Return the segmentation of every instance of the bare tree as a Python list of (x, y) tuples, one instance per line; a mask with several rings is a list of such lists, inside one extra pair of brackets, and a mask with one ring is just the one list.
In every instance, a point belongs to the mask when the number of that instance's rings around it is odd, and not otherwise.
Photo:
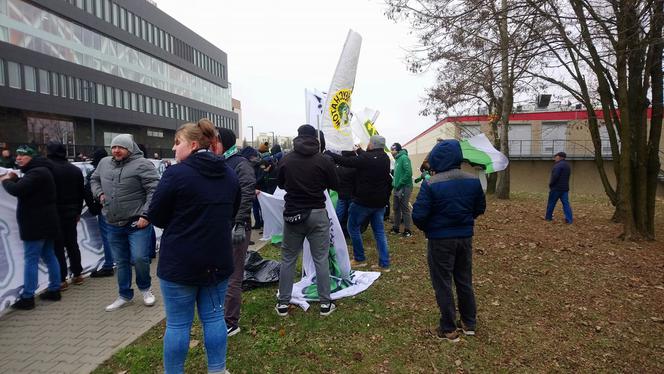
[[(525, 23), (535, 23), (533, 10), (525, 6), (517, 0), (501, 0), (497, 3), (491, 0), (386, 0), (388, 7), (386, 14), (392, 20), (409, 22), (421, 45), (420, 49), (412, 50), (408, 60), (410, 69), (415, 72), (434, 67), (437, 72), (437, 84), (428, 90), (423, 113), (440, 115), (452, 110), (469, 112), (478, 107), (484, 107), (490, 115), (491, 138), (497, 148), (509, 158), (509, 117), (512, 112), (515, 93), (527, 89), (529, 79), (525, 73), (537, 52), (539, 45), (533, 42), (534, 32), (529, 28), (520, 27)], [(500, 198), (508, 199), (510, 191), (509, 168), (499, 173), (496, 194)]]
[[(595, 160), (607, 196), (616, 207), (615, 219), (624, 223), (624, 239), (644, 238), (654, 240), (654, 214), (658, 175), (660, 171), (659, 146), (661, 137), (663, 90), (662, 55), (663, 48), (662, 31), (664, 23), (663, 0), (528, 0), (529, 6), (537, 10), (549, 26), (550, 32), (538, 35), (547, 52), (541, 56), (538, 69), (532, 69), (532, 74), (567, 91), (585, 105), (589, 118), (588, 123), (595, 150)], [(617, 181), (615, 186), (611, 184), (604, 166), (599, 125), (600, 119), (606, 127), (614, 162), (613, 170)], [(601, 115), (596, 114), (596, 106), (601, 107)], [(649, 110), (652, 118), (648, 125)]]

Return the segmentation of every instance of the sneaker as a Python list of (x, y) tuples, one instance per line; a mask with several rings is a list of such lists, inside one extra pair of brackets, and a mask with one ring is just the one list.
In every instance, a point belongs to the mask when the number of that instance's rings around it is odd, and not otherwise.
[(373, 270), (380, 271), (386, 273), (391, 271), (389, 267), (385, 267), (378, 265), (372, 265), (371, 268)]
[(402, 237), (407, 238), (412, 236), (412, 232), (409, 230), (405, 230), (402, 235)]
[(69, 287), (69, 285), (67, 281), (63, 281), (65, 282), (61, 282), (60, 289), (60, 291), (66, 291)]
[(241, 330), (239, 326), (233, 326), (227, 328), (227, 336), (230, 337), (235, 335), (239, 333)]
[(114, 274), (114, 269), (112, 268), (101, 268), (101, 269), (93, 271), (90, 276), (90, 277), (95, 278), (108, 277), (112, 277)]
[(436, 331), (436, 335), (439, 339), (444, 340), (446, 340), (453, 343), (456, 343), (460, 341), (460, 339), (459, 335), (457, 331), (453, 331), (445, 333), (439, 328), (438, 327)]
[(327, 316), (333, 313), (336, 309), (336, 307), (334, 303), (330, 303), (326, 304), (321, 304), (320, 307), (320, 315), (323, 316)]
[(52, 291), (48, 290), (39, 295), (40, 300), (60, 301), (61, 299), (61, 295), (60, 290), (56, 290)]
[(283, 317), (288, 315), (289, 305), (287, 304), (278, 303), (275, 307), (275, 309), (278, 315)]
[(30, 298), (20, 298), (19, 301), (12, 305), (11, 306), (12, 309), (27, 310), (31, 310), (35, 308), (35, 306), (34, 297)]
[(475, 328), (470, 328), (465, 325), (461, 320), (458, 320), (456, 324), (458, 329), (460, 329), (464, 335), (469, 336), (475, 336)]
[(151, 289), (147, 289), (149, 290), (141, 291), (143, 296), (144, 305), (149, 306), (153, 306), (155, 303), (156, 299), (153, 293), (152, 293)]
[(120, 295), (112, 304), (108, 305), (105, 309), (105, 311), (110, 312), (124, 307), (131, 303), (131, 300), (124, 299)]
[(350, 262), (351, 268), (355, 268), (366, 267), (367, 265), (368, 264), (364, 261), (357, 261), (353, 259)]
[(397, 229), (394, 228), (390, 229), (389, 233), (391, 234), (398, 235), (400, 234), (400, 231)]
[(84, 283), (84, 279), (80, 274), (79, 276), (75, 276), (72, 280), (72, 283), (75, 285), (82, 285)]

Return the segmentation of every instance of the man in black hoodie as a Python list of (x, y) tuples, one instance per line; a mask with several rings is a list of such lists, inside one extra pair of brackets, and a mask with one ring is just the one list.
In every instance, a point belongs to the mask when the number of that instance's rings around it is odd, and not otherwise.
[(385, 138), (375, 134), (370, 139), (366, 152), (362, 152), (356, 157), (344, 157), (328, 152), (337, 164), (356, 169), (356, 185), (349, 210), (348, 229), (353, 244), (354, 260), (350, 262), (352, 267), (362, 267), (366, 266), (364, 250), (360, 228), (363, 222), (370, 220), (379, 255), (379, 265), (374, 267), (384, 271), (389, 271), (390, 262), (389, 257), (389, 251), (383, 223), (383, 218), (391, 190), (390, 161), (384, 150)]
[(316, 131), (311, 125), (303, 125), (298, 128), (298, 136), (293, 140), (294, 151), (285, 156), (279, 164), (278, 175), (278, 186), (286, 191), (284, 213), (284, 224), (280, 273), (278, 302), (275, 309), (280, 316), (287, 316), (292, 292), (295, 267), (299, 254), (302, 250), (304, 239), (308, 240), (312, 257), (315, 264), (317, 288), (320, 301), (320, 314), (324, 316), (331, 314), (336, 308), (330, 297), (329, 260), (328, 262), (330, 221), (325, 206), (325, 190), (337, 188), (338, 182), (333, 163), (320, 153), (320, 143), (316, 136)]
[(60, 269), (54, 253), (54, 241), (58, 235), (58, 217), (56, 205), (56, 186), (51, 172), (52, 163), (38, 155), (34, 148), (24, 145), (18, 148), (16, 161), (24, 175), (20, 179), (13, 173), (8, 173), (0, 177), (3, 186), (9, 194), (17, 197), (18, 201), (16, 213), (20, 236), (24, 243), (25, 258), (24, 267), (24, 282), (23, 291), (18, 302), (14, 304), (11, 308), (28, 310), (35, 308), (34, 297), (35, 292), (38, 287), (38, 267), (40, 257), (48, 267), (49, 279), (48, 290), (40, 295), (41, 300), (60, 301)]
[[(78, 285), (83, 284), (81, 257), (77, 239), (77, 224), (80, 218), (84, 197), (84, 180), (81, 170), (67, 161), (66, 156), (66, 150), (62, 142), (52, 141), (47, 144), (47, 157), (53, 164), (52, 173), (55, 181), (56, 187), (60, 234), (55, 242), (55, 254), (60, 265), (61, 290), (67, 289), (68, 285), (66, 280), (68, 275), (67, 260), (68, 256), (73, 277), (72, 283)], [(66, 247), (67, 257), (64, 256)]]

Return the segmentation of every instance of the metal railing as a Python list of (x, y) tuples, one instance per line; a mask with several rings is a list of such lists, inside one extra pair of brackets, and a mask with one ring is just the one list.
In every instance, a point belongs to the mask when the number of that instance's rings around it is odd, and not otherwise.
[[(549, 159), (559, 152), (565, 152), (568, 159), (595, 159), (595, 152), (592, 140), (583, 140), (562, 139), (558, 140), (509, 140), (509, 153), (511, 159)], [(601, 153), (604, 159), (611, 160), (612, 156), (610, 143), (608, 141), (602, 141), (602, 148)]]

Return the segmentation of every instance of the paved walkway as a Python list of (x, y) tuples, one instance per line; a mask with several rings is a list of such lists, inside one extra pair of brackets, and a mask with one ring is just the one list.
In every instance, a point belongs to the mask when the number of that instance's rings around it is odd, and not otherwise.
[[(156, 261), (152, 261), (152, 289), (158, 300), (153, 307), (143, 306), (141, 294), (135, 291), (134, 303), (115, 312), (105, 312), (104, 307), (117, 298), (117, 285), (115, 277), (103, 278), (86, 278), (85, 283), (79, 286), (71, 285), (59, 302), (47, 302), (36, 299), (36, 309), (29, 311), (12, 311), (0, 318), (0, 372), (8, 373), (89, 373), (119, 350), (134, 341), (165, 317), (158, 280), (156, 276)], [(257, 240), (257, 232), (253, 231), (252, 239), (257, 243), (249, 249), (257, 250), (267, 243)]]

